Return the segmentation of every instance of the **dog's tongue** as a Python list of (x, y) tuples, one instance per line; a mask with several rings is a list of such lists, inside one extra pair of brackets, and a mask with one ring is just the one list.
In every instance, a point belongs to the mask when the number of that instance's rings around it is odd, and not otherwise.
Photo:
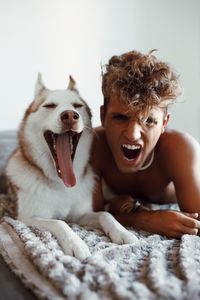
[(67, 187), (73, 187), (76, 183), (76, 178), (73, 169), (73, 167), (71, 155), (70, 136), (70, 134), (66, 132), (67, 133), (60, 134), (58, 135), (56, 143), (56, 151), (58, 162), (59, 168), (61, 173), (61, 177), (64, 183)]

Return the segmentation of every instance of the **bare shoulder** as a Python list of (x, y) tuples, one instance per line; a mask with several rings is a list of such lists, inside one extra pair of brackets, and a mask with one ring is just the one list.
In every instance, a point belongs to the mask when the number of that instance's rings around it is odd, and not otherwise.
[(175, 130), (168, 129), (165, 133), (161, 135), (159, 142), (159, 146), (161, 149), (161, 150), (165, 149), (171, 153), (173, 150), (173, 154), (180, 153), (180, 149), (182, 149), (181, 152), (184, 151), (194, 151), (194, 153), (200, 151), (200, 145), (196, 139), (194, 137), (187, 133)]
[(94, 127), (94, 132), (93, 147), (93, 148), (97, 149), (95, 148), (99, 149), (100, 145), (101, 147), (105, 147), (106, 140), (105, 135), (105, 131), (103, 127), (96, 127), (95, 129)]
[(103, 164), (105, 160), (105, 156), (108, 151), (108, 146), (106, 141), (105, 132), (103, 127), (96, 127), (98, 128), (94, 128), (94, 135), (92, 147), (91, 152), (91, 163), (93, 167), (96, 171), (100, 169)]
[(170, 130), (168, 129), (160, 138), (157, 149), (158, 149), (158, 156), (163, 166), (164, 167), (172, 169), (176, 166), (190, 165), (190, 166), (196, 163), (200, 164), (200, 145), (196, 139), (189, 134), (175, 130)]

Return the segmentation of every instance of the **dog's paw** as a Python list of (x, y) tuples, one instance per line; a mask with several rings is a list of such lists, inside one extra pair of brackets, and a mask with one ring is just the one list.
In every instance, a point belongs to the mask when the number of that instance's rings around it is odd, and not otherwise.
[(64, 253), (67, 255), (73, 256), (80, 260), (84, 260), (85, 259), (91, 255), (88, 247), (84, 241), (80, 238), (78, 237), (74, 237), (71, 241), (64, 244), (62, 246)]
[(132, 233), (126, 229), (124, 228), (120, 230), (113, 230), (108, 233), (109, 236), (112, 241), (117, 244), (129, 244), (136, 243), (138, 242), (138, 238)]

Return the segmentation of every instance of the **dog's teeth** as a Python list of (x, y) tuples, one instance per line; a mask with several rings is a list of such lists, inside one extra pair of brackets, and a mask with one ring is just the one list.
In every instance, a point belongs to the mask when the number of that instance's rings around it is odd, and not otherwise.
[(53, 136), (53, 147), (55, 151), (56, 149), (56, 140), (54, 134)]
[(71, 155), (73, 152), (73, 148), (72, 137), (70, 135), (70, 143)]

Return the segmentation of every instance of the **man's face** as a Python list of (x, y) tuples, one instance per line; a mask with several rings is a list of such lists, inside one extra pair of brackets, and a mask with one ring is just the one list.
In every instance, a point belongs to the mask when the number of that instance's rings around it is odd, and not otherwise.
[(107, 107), (107, 109), (104, 113), (102, 106), (101, 116), (102, 124), (105, 130), (106, 138), (114, 158), (116, 164), (121, 172), (136, 172), (144, 165), (148, 163), (154, 148), (160, 136), (164, 131), (164, 129), (167, 124), (169, 117), (168, 113), (164, 118), (164, 110), (158, 107), (152, 108), (146, 116), (142, 118), (142, 114), (139, 114), (126, 104), (119, 101), (117, 97), (112, 96)]

